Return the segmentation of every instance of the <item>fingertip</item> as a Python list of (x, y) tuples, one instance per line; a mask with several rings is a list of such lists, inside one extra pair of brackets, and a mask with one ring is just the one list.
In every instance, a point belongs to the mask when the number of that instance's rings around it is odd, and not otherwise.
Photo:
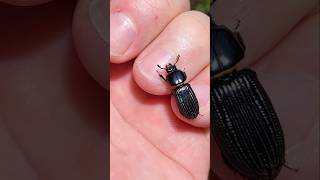
[(170, 93), (170, 88), (168, 84), (159, 76), (160, 71), (158, 67), (157, 66), (153, 66), (153, 63), (149, 63), (149, 65), (144, 64), (140, 61), (136, 60), (133, 66), (133, 76), (135, 80), (135, 81), (141, 89), (151, 94), (156, 95), (165, 95)]
[(165, 71), (158, 68), (157, 65), (164, 66), (169, 63), (174, 64), (178, 55), (181, 55), (179, 62), (177, 62), (177, 68), (183, 71), (187, 74), (187, 82), (194, 78), (201, 71), (208, 65), (210, 52), (209, 45), (209, 22), (207, 22), (208, 17), (202, 13), (192, 11), (183, 13), (176, 17), (156, 39), (146, 48), (143, 51), (135, 61), (134, 70), (134, 74), (137, 84), (145, 91), (155, 95), (165, 95), (171, 93), (171, 87), (158, 76), (157, 69), (163, 76), (167, 75)]
[(109, 89), (109, 64), (107, 56), (107, 30), (107, 15), (103, 13), (103, 7), (107, 5), (105, 1), (96, 1), (80, 0), (77, 4), (73, 17), (72, 32), (75, 49), (82, 63), (88, 72), (100, 85), (106, 89)]
[(110, 14), (110, 59), (112, 63), (122, 63), (127, 61), (131, 58), (125, 58), (128, 50), (136, 39), (138, 34), (137, 26), (133, 18), (131, 17), (130, 17), (129, 13), (121, 12), (115, 12)]
[(129, 61), (133, 59), (151, 42), (156, 38), (172, 19), (182, 12), (187, 11), (189, 6), (188, 0), (177, 1), (173, 0), (163, 1), (155, 1), (151, 0), (139, 1), (133, 1), (120, 0), (116, 1), (111, 1), (110, 16), (110, 58), (112, 63), (121, 63)]

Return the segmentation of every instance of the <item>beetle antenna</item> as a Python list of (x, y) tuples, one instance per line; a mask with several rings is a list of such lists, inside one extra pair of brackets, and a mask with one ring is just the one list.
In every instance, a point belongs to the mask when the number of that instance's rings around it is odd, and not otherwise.
[(238, 19), (237, 18), (237, 23), (234, 29), (235, 31), (239, 31), (238, 30), (240, 26), (240, 22), (242, 22)]
[(178, 56), (176, 58), (176, 62), (173, 64), (176, 65), (180, 58), (180, 54), (178, 54)]
[(296, 169), (289, 166), (288, 166), (285, 162), (283, 166), (290, 170), (297, 172), (300, 170), (298, 169)]
[(156, 65), (161, 69), (167, 69), (165, 68), (164, 68), (159, 65)]

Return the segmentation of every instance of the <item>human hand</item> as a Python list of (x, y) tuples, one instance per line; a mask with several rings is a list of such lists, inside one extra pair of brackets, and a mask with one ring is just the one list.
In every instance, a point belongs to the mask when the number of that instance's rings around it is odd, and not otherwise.
[[(199, 12), (189, 11), (189, 1), (147, 1), (137, 0), (131, 1), (116, 0), (111, 1), (110, 58), (111, 62), (110, 69), (110, 116), (110, 136), (111, 180), (137, 179), (141, 180), (146, 179), (191, 179), (203, 180), (207, 179), (209, 166), (209, 136), (208, 132), (209, 120), (209, 17)], [(194, 120), (187, 120), (182, 117), (177, 110), (174, 99), (170, 95), (171, 91), (169, 86), (157, 74), (157, 64), (163, 66), (169, 62), (173, 63), (178, 53), (182, 56), (176, 66), (185, 71), (199, 101), (200, 107), (200, 115)]]

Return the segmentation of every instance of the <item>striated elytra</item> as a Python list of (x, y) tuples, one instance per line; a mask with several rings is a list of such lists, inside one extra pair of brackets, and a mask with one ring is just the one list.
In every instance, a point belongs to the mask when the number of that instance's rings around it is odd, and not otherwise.
[(176, 63), (178, 62), (180, 55), (178, 55), (175, 64), (171, 64), (171, 63), (167, 64), (164, 68), (159, 65), (157, 66), (161, 69), (167, 70), (166, 71), (167, 75), (165, 77), (160, 74), (159, 75), (161, 78), (170, 84), (170, 86), (174, 87), (172, 94), (175, 98), (176, 100), (177, 106), (181, 115), (188, 119), (194, 119), (198, 116), (199, 112), (199, 106), (198, 101), (194, 92), (190, 85), (191, 84), (185, 83), (187, 77), (185, 72), (178, 69), (177, 70)]
[(249, 179), (256, 180), (270, 180), (276, 178), (285, 162), (284, 154), (285, 150), (284, 135), (278, 117), (268, 96), (263, 87), (259, 81), (255, 72), (248, 69), (238, 71), (233, 68), (244, 56), (245, 47), (239, 33), (233, 32), (223, 26), (218, 26), (212, 21), (211, 34), (211, 90), (210, 94), (211, 102), (211, 130), (216, 141), (227, 164), (241, 175)]
[(222, 78), (212, 80), (211, 99), (211, 108), (213, 121), (213, 131), (215, 139), (220, 148), (227, 163), (241, 174), (252, 179), (272, 179), (277, 176), (284, 162), (284, 142), (283, 133), (279, 121), (271, 103), (266, 93), (257, 78), (256, 73), (250, 70), (242, 70), (240, 71), (231, 73), (227, 79)]

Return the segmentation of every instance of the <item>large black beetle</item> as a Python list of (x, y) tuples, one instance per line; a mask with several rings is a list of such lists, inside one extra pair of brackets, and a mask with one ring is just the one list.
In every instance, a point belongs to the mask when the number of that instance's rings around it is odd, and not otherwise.
[(218, 25), (211, 19), (211, 69), (210, 73), (211, 77), (211, 90), (210, 94), (211, 102), (211, 130), (215, 140), (219, 147), (223, 157), (227, 164), (244, 177), (255, 180), (267, 180), (274, 179), (279, 173), (285, 162), (285, 148), (284, 135), (278, 117), (266, 92), (259, 81), (255, 72), (249, 69), (236, 70), (235, 65), (244, 58), (245, 48), (242, 38), (238, 32), (234, 32), (224, 26)]

